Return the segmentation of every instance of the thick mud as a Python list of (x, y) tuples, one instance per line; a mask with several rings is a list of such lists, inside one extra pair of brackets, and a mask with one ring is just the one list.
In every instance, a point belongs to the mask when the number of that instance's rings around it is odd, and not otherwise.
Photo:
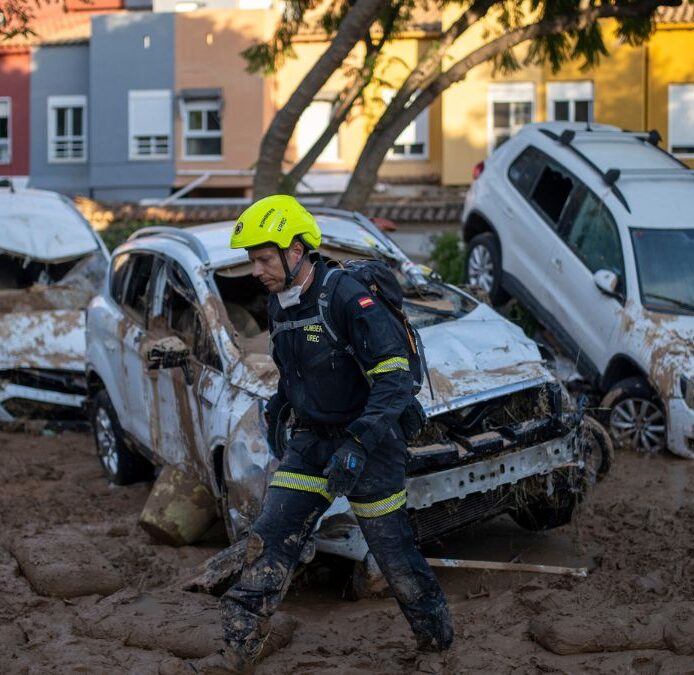
[[(282, 609), (299, 621), (290, 644), (261, 662), (258, 675), (281, 673), (639, 673), (658, 674), (694, 673), (694, 618), (694, 463), (668, 456), (651, 458), (618, 452), (612, 472), (595, 490), (570, 526), (548, 533), (527, 534), (504, 516), (426, 551), (428, 555), (594, 567), (588, 578), (512, 573), (437, 569), (454, 613), (458, 638), (447, 657), (419, 655), (394, 599), (351, 601), (345, 585), (333, 574), (304, 574), (292, 588)], [(53, 436), (0, 432), (0, 673), (100, 673), (159, 674), (192, 672), (185, 664), (212, 652), (222, 644), (216, 598), (179, 590), (193, 568), (220, 548), (216, 543), (178, 548), (155, 544), (136, 523), (150, 486), (110, 487), (102, 476), (90, 434), (69, 433)]]

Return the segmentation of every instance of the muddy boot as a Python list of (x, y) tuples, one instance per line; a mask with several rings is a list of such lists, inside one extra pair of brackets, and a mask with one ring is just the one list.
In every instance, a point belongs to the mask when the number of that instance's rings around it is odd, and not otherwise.
[(192, 671), (201, 675), (251, 675), (254, 671), (253, 661), (241, 645), (227, 645), (225, 648), (198, 661), (188, 663)]

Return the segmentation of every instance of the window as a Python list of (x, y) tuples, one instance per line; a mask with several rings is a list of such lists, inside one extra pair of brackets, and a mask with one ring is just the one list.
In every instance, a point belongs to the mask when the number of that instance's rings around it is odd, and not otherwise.
[(593, 103), (594, 97), (593, 82), (555, 82), (547, 84), (547, 116), (550, 121), (593, 122)]
[(86, 130), (86, 96), (53, 96), (48, 98), (48, 161), (53, 162), (85, 162), (87, 155)]
[(545, 157), (540, 151), (530, 145), (514, 160), (509, 169), (509, 178), (513, 185), (525, 196), (529, 196), (535, 184), (536, 179), (543, 168), (545, 164)]
[(539, 209), (556, 229), (562, 213), (574, 186), (574, 181), (560, 166), (549, 161), (540, 174), (532, 193), (531, 200)]
[(532, 204), (536, 209), (554, 229), (558, 229), (563, 213), (578, 181), (556, 162), (535, 147), (529, 146), (512, 162), (508, 172), (509, 180)]
[(489, 152), (500, 146), (526, 124), (533, 122), (535, 102), (534, 83), (501, 83), (499, 84), (490, 84), (488, 92), (488, 126)]
[[(297, 125), (297, 147), (300, 158), (304, 156), (324, 131), (329, 123), (333, 107), (331, 101), (314, 100), (302, 114)], [(340, 160), (338, 134), (335, 134), (317, 159), (318, 162), (336, 162)]]
[[(402, 131), (387, 154), (387, 159), (391, 160), (396, 159), (428, 159), (429, 127), (429, 109), (426, 108)], [(385, 89), (381, 94), (386, 105), (389, 105), (396, 93), (394, 90)], [(411, 101), (416, 95), (416, 93), (412, 95)]]
[(621, 244), (618, 232), (613, 217), (601, 201), (591, 192), (583, 186), (571, 205), (570, 212), (567, 216), (567, 230), (564, 238), (566, 242), (592, 273), (603, 269), (611, 271), (623, 279), (623, 268)]
[(166, 282), (163, 299), (163, 315), (166, 321), (166, 326), (174, 332), (190, 349), (194, 357), (201, 363), (221, 371), (222, 367), (221, 360), (211, 334), (198, 308), (197, 296), (189, 277), (176, 262), (168, 263), (165, 270)]
[(129, 116), (129, 156), (130, 160), (151, 159), (167, 159), (170, 155), (170, 144), (172, 121), (172, 105), (171, 92), (167, 90), (137, 90), (128, 92)]
[(668, 91), (668, 127), (669, 151), (675, 155), (687, 157), (694, 157), (694, 84), (684, 84), (676, 85), (670, 84)]
[(184, 159), (216, 159), (222, 156), (221, 101), (217, 100), (186, 101), (183, 106), (184, 112)]
[(148, 291), (152, 274), (153, 265), (155, 258), (150, 254), (125, 254), (116, 258), (113, 263), (111, 279), (111, 294), (115, 301), (119, 304), (139, 323), (144, 325), (148, 300)]
[(8, 96), (0, 99), (0, 164), (9, 164), (11, 160), (11, 100)]

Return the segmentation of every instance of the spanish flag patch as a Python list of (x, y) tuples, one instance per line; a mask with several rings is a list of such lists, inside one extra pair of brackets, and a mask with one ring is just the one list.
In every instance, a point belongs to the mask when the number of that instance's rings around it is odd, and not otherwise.
[(370, 306), (374, 304), (374, 303), (373, 299), (367, 296), (366, 296), (359, 299), (358, 302), (362, 308), (365, 308)]

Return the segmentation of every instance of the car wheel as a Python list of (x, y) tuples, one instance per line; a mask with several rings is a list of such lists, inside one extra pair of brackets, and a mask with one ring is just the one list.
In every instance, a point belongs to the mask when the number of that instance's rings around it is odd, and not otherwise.
[(608, 426), (610, 433), (616, 444), (646, 454), (654, 455), (664, 451), (667, 445), (667, 431), (665, 415), (659, 400), (646, 381), (638, 376), (619, 381), (607, 394), (600, 405), (609, 411)]
[(581, 432), (581, 442), (585, 450), (586, 473), (589, 484), (593, 485), (602, 480), (608, 473), (612, 464), (614, 456), (613, 443), (608, 431), (596, 420), (589, 416), (584, 416)]
[(571, 488), (580, 482), (573, 470), (559, 470), (552, 473), (554, 488), (551, 494), (542, 493), (531, 495), (523, 494), (517, 497), (518, 505), (510, 514), (516, 523), (526, 529), (533, 531), (542, 531), (557, 528), (570, 522), (575, 508), (581, 497), (581, 493)]
[(492, 304), (498, 306), (505, 303), (510, 297), (502, 287), (502, 273), (500, 247), (495, 234), (487, 232), (473, 237), (466, 247), (465, 264), (465, 280), (468, 285), (483, 290), (489, 297)]
[(91, 409), (92, 414), (91, 419), (95, 439), (98, 458), (106, 475), (113, 484), (120, 485), (128, 485), (136, 482), (152, 480), (154, 466), (142, 456), (130, 450), (127, 446), (124, 435), (111, 401), (105, 390), (100, 390), (93, 399)]

